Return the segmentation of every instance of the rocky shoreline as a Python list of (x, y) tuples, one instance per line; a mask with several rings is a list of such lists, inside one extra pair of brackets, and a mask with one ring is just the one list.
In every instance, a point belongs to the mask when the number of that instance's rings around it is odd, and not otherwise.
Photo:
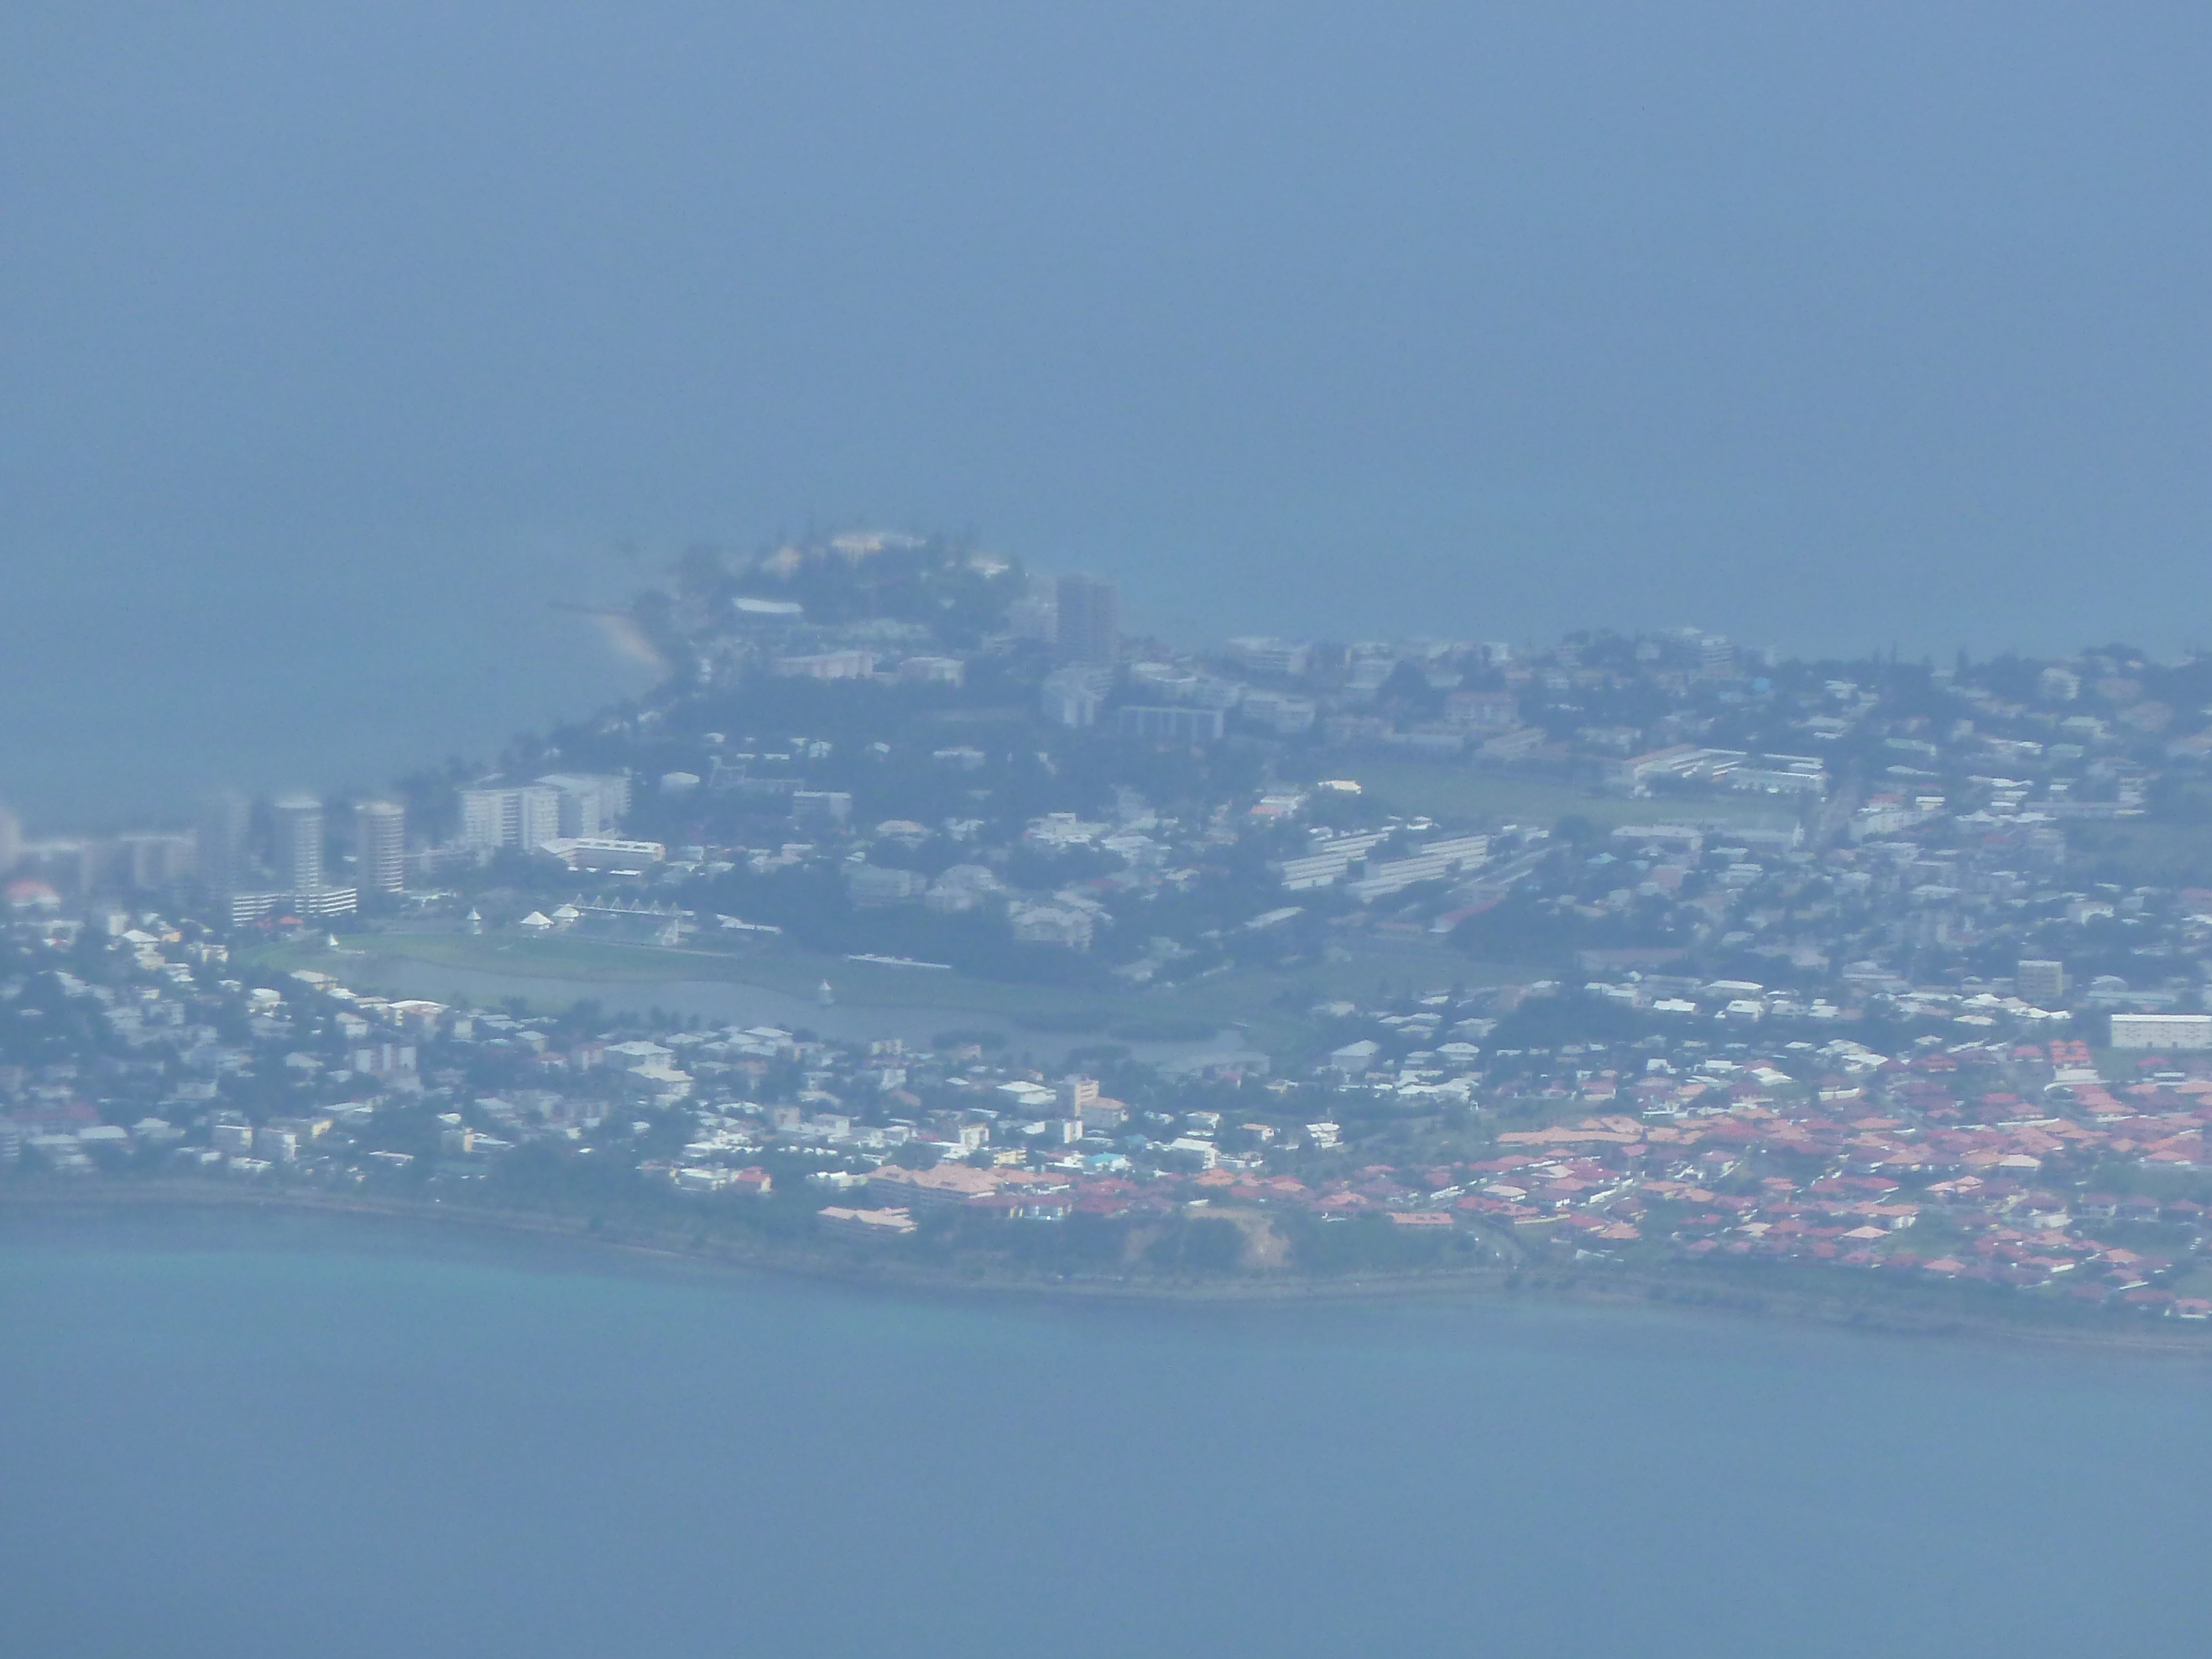
[(1779, 1319), (1887, 1336), (1960, 1339), (2165, 1357), (2212, 1358), (2212, 1330), (2110, 1316), (2111, 1324), (2067, 1322), (2038, 1308), (2008, 1313), (1942, 1306), (1918, 1290), (1887, 1292), (1877, 1302), (1823, 1295), (1798, 1285), (1768, 1285), (1694, 1272), (1669, 1276), (1584, 1267), (1538, 1272), (1475, 1269), (1321, 1277), (1291, 1273), (1201, 1278), (1054, 1277), (984, 1267), (970, 1261), (941, 1264), (901, 1261), (880, 1249), (848, 1255), (700, 1241), (663, 1231), (613, 1228), (556, 1214), (367, 1195), (228, 1188), (186, 1182), (125, 1186), (0, 1188), (0, 1216), (66, 1218), (126, 1212), (234, 1212), (337, 1216), (586, 1245), (610, 1255), (694, 1268), (770, 1273), (898, 1293), (1186, 1305), (1283, 1306), (1389, 1300), (1540, 1300), (1581, 1306), (1717, 1314), (1741, 1319)]

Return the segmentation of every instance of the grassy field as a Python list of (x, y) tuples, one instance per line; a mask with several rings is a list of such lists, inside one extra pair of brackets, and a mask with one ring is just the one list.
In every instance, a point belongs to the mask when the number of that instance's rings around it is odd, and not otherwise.
[[(352, 945), (370, 958), (398, 959), (550, 982), (646, 985), (684, 981), (735, 982), (808, 998), (825, 978), (834, 985), (840, 1004), (867, 1007), (929, 1007), (1051, 1019), (1127, 1012), (1129, 1000), (1085, 992), (980, 980), (954, 973), (858, 963), (778, 943), (741, 955), (566, 938), (392, 933), (364, 936)], [(274, 946), (254, 959), (273, 969), (309, 965), (329, 970), (331, 958), (319, 946)]]
[(1741, 796), (1633, 799), (1595, 794), (1571, 783), (1455, 765), (1413, 761), (1364, 759), (1346, 763), (1339, 775), (1358, 780), (1367, 799), (1394, 812), (1425, 815), (1444, 822), (1473, 821), (1489, 828), (1506, 823), (1548, 827), (1563, 817), (1577, 813), (1603, 826), (1670, 820), (1711, 820), (1729, 823), (1784, 822), (1792, 816), (1788, 807), (1766, 799)]
[(1434, 939), (1353, 936), (1345, 941), (1351, 959), (1277, 969), (1249, 969), (1235, 972), (1133, 1000), (1137, 1005), (1171, 1008), (1184, 1017), (1245, 1024), (1253, 1044), (1272, 1054), (1302, 1053), (1310, 1034), (1306, 1012), (1316, 1002), (1343, 999), (1372, 1006), (1386, 985), (1391, 994), (1444, 990), (1455, 984), (1471, 987), (1498, 983), (1522, 975), (1504, 966), (1474, 962)]
[(1507, 969), (1472, 962), (1431, 938), (1352, 934), (1344, 941), (1350, 959), (1285, 969), (1243, 969), (1156, 991), (1087, 992), (979, 979), (959, 974), (856, 963), (776, 942), (744, 956), (563, 938), (392, 933), (361, 936), (349, 945), (363, 956), (335, 960), (319, 944), (269, 946), (243, 958), (274, 972), (304, 967), (337, 972), (366, 989), (379, 984), (378, 961), (416, 962), (544, 983), (544, 992), (524, 996), (533, 1007), (558, 1008), (590, 984), (649, 985), (702, 981), (741, 983), (810, 999), (821, 980), (830, 980), (842, 1007), (944, 1010), (951, 1024), (962, 1012), (1058, 1030), (1095, 1026), (1109, 1036), (1116, 1027), (1137, 1035), (1164, 1024), (1213, 1025), (1224, 1044), (1243, 1026), (1247, 1041), (1274, 1055), (1299, 1055), (1311, 1042), (1306, 1011), (1316, 1001), (1341, 998), (1371, 1003), (1386, 986), (1393, 993), (1498, 982), (1512, 975)]

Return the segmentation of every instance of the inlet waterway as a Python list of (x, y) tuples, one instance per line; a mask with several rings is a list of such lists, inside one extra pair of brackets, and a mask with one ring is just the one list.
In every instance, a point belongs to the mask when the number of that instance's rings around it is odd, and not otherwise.
[(0, 1596), (10, 1650), (48, 1656), (567, 1656), (715, 1654), (1413, 1655), (1507, 1652), (1897, 1656), (2197, 1650), (2203, 1498), (2212, 1474), (2212, 1400), (2202, 1365), (2102, 1354), (2021, 1352), (1635, 1313), (1516, 1305), (1139, 1308), (967, 1302), (622, 1263), (557, 1243), (476, 1243), (338, 1218), (125, 1216), (0, 1227)]

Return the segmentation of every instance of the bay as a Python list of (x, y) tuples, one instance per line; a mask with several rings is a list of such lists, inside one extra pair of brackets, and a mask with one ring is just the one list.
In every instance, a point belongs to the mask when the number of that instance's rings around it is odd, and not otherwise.
[(1121, 579), (1128, 626), (1186, 644), (1246, 632), (1546, 641), (1571, 628), (1697, 625), (1797, 653), (2069, 651), (2117, 637), (2164, 653), (2197, 640), (2208, 508), (2205, 343), (2212, 13), (1994, 4), (1784, 9), (1747, 27), (1735, 7), (1335, 7), (822, 8), (672, 1), (647, 11), (397, 0), (373, 9), (7, 7), (0, 33), (0, 793), (41, 835), (86, 821), (184, 816), (202, 786), (362, 787), (625, 694), (639, 676), (552, 600), (622, 600), (695, 541), (750, 550), (813, 528), (886, 523), (967, 537), (1051, 570), (1091, 566)]
[(1539, 1305), (1137, 1308), (890, 1297), (821, 1285), (628, 1264), (577, 1248), (476, 1240), (322, 1218), (116, 1216), (94, 1227), (10, 1222), (0, 1236), (0, 1600), (7, 1650), (49, 1656), (930, 1654), (1753, 1653), (1819, 1656), (2193, 1650), (2199, 1521), (2212, 1444), (2202, 1368), (2095, 1353), (2023, 1352)]

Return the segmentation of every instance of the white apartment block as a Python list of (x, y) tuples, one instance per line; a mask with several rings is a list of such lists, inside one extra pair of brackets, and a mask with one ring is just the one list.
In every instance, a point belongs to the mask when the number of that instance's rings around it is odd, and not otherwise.
[(550, 786), (535, 784), (508, 787), (479, 787), (460, 791), (461, 841), (468, 846), (487, 849), (511, 847), (527, 850), (561, 836), (562, 792)]
[(1293, 678), (1305, 674), (1309, 665), (1310, 648), (1305, 642), (1291, 642), (1271, 637), (1243, 636), (1229, 641), (1227, 649), (1230, 659), (1252, 672)]
[(1316, 842), (1305, 856), (1283, 860), (1277, 867), (1284, 890), (1293, 891), (1327, 886), (1344, 878), (1355, 861), (1364, 860), (1367, 854), (1389, 838), (1388, 831), (1370, 831), (1346, 835)]
[(2111, 1017), (2112, 1046), (2116, 1048), (2141, 1049), (2197, 1050), (2212, 1048), (2212, 1014), (2113, 1013)]
[(554, 774), (526, 785), (481, 787), (460, 791), (460, 841), (466, 846), (487, 849), (510, 847), (530, 850), (557, 839), (592, 839), (605, 836), (628, 814), (631, 784), (626, 775)]
[(1458, 876), (1481, 864), (1488, 856), (1489, 837), (1477, 835), (1435, 840), (1403, 859), (1369, 863), (1367, 875), (1348, 884), (1346, 890), (1362, 903), (1396, 893), (1419, 882)]
[(629, 811), (631, 789), (629, 776), (619, 775), (551, 774), (537, 779), (537, 783), (559, 791), (560, 834), (564, 836), (589, 838), (606, 836), (622, 823)]

